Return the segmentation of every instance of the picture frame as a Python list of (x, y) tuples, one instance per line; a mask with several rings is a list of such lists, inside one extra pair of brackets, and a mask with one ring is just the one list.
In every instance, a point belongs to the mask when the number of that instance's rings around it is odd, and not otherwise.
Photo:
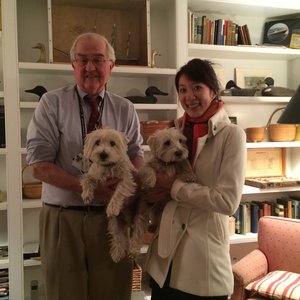
[(267, 77), (271, 77), (272, 75), (272, 70), (270, 69), (257, 69), (239, 68), (235, 68), (235, 80), (237, 85), (242, 88), (260, 88), (263, 83), (264, 83), (264, 79)]

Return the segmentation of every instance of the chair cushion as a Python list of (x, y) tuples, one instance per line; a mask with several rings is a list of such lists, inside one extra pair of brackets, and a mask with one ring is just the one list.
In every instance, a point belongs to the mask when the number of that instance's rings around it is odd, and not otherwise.
[(262, 278), (253, 282), (246, 286), (246, 289), (254, 293), (257, 293), (266, 297), (273, 299), (291, 299), (300, 300), (300, 274), (290, 272), (286, 271), (272, 271)]

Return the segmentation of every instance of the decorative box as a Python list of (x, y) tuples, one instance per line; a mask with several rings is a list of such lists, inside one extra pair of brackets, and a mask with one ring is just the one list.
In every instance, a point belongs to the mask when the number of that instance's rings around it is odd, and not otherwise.
[(269, 188), (276, 187), (293, 186), (298, 185), (300, 179), (290, 178), (286, 178), (286, 148), (256, 148), (254, 149), (248, 149), (247, 162), (247, 170), (246, 175), (245, 184), (248, 185), (260, 188)]
[(149, 0), (128, 1), (123, 0), (118, 2), (112, 1), (101, 1), (90, 3), (86, 1), (77, 1), (78, 4), (69, 4), (65, 1), (56, 0), (52, 0), (51, 10), (53, 57), (53, 62), (70, 62), (69, 51), (74, 39), (80, 34), (86, 32), (95, 32), (104, 35), (112, 45), (115, 50), (117, 60), (115, 64), (124, 65), (133, 65), (150, 66), (150, 52), (148, 48), (150, 45), (149, 21), (150, 17), (150, 4)]

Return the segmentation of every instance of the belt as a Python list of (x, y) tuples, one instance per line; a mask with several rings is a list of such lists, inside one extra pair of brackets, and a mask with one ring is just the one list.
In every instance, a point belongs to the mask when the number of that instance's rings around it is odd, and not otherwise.
[(79, 211), (92, 212), (103, 212), (105, 210), (105, 206), (104, 205), (100, 206), (82, 205), (84, 206), (64, 206), (52, 204), (46, 203), (44, 203), (45, 205), (58, 208), (69, 210)]

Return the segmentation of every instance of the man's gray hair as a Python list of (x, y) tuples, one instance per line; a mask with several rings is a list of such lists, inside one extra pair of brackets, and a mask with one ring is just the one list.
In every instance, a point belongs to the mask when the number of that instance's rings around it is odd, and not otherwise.
[(70, 49), (70, 59), (72, 62), (75, 58), (75, 56), (76, 46), (79, 40), (86, 39), (91, 38), (89, 39), (101, 40), (105, 42), (106, 46), (107, 53), (108, 59), (114, 62), (115, 62), (116, 58), (115, 56), (115, 52), (113, 48), (106, 38), (103, 36), (97, 33), (91, 32), (86, 32), (77, 36), (75, 40), (74, 40)]

